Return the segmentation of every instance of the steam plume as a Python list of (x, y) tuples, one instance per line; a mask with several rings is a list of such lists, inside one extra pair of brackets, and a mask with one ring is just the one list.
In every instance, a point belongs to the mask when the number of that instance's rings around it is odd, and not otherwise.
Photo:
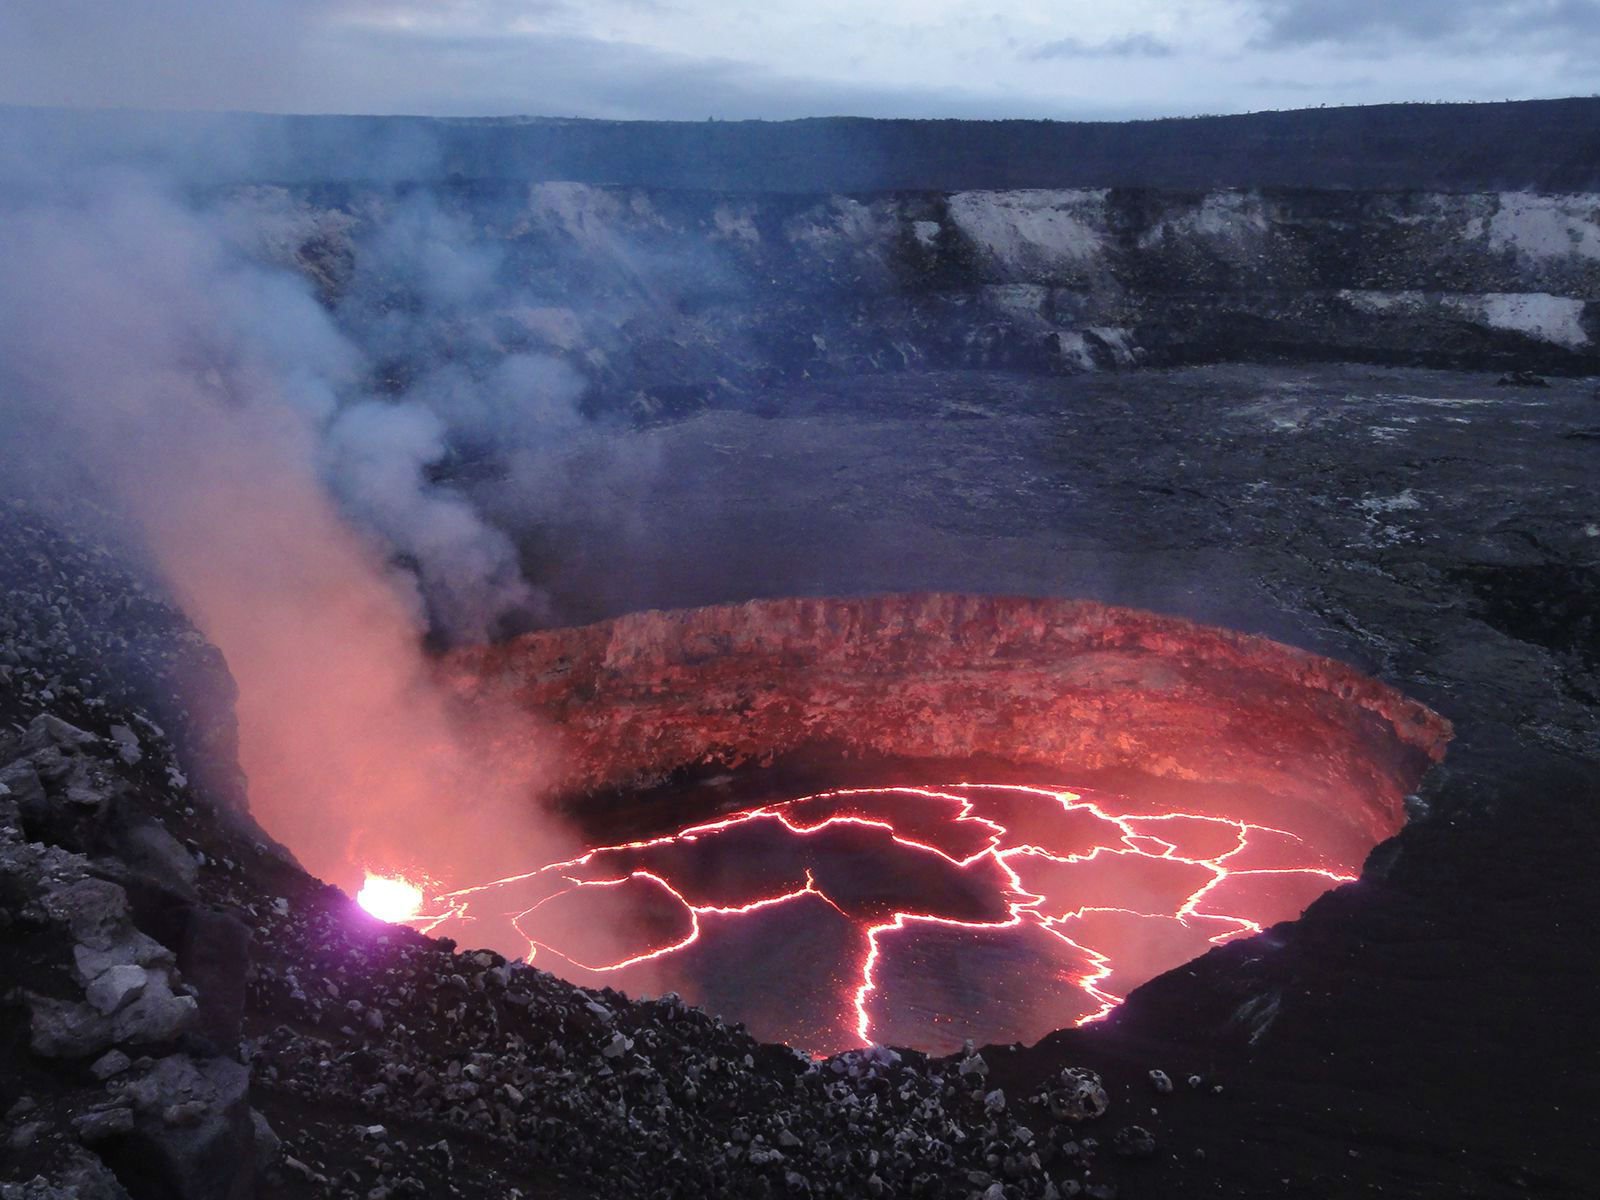
[[(0, 227), (0, 417), (7, 430), (7, 474), (35, 488), (86, 487), (125, 518), (203, 633), (221, 649), (238, 685), (241, 756), (256, 817), (316, 874), (351, 887), (364, 865), (451, 873), (470, 845), (475, 872), (483, 871), (486, 848), (500, 847), (510, 869), (558, 837), (530, 816), (540, 754), (524, 730), (461, 729), (432, 682), (420, 647), (430, 605), (455, 633), (480, 634), (501, 610), (535, 603), (505, 535), (487, 526), (464, 500), (425, 478), (426, 466), (442, 452), (445, 421), (421, 403), (380, 404), (363, 391), (369, 365), (299, 278), (254, 264), (231, 243), (226, 224), (143, 183), (121, 178), (12, 212)], [(419, 565), (416, 576), (393, 566), (397, 553)]]

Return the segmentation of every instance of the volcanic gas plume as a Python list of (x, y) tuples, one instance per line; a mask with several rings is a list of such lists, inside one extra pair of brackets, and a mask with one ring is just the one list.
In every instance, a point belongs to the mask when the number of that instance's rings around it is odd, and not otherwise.
[[(315, 874), (355, 890), (367, 865), (435, 880), (495, 858), (504, 870), (567, 845), (528, 801), (544, 770), (535, 724), (515, 713), (516, 738), (499, 737), (500, 716), (484, 707), (463, 723), (435, 682), (422, 647), (430, 619), (417, 575), (396, 566), (395, 541), (356, 521), (339, 498), (381, 477), (388, 511), (441, 563), (497, 562), (495, 537), (457, 497), (426, 485), (417, 411), (395, 403), (374, 414), (365, 394), (366, 363), (301, 280), (251, 261), (228, 242), (225, 224), (137, 181), (120, 178), (51, 203), (11, 213), (0, 228), (0, 413), (15, 436), (0, 442), (0, 472), (73, 521), (86, 522), (144, 559), (223, 658), (237, 687), (238, 751), (253, 815)], [(504, 592), (486, 567), (486, 593), (462, 566), (452, 594), (458, 614), (472, 595)], [(353, 467), (339, 454), (352, 414), (363, 414), (362, 460)]]

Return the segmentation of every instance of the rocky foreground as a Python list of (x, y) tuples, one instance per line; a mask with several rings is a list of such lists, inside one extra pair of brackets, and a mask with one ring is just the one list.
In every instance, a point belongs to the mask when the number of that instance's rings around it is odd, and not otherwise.
[[(765, 1044), (670, 995), (648, 1001), (577, 988), (536, 969), (369, 919), (345, 895), (308, 877), (221, 794), (192, 782), (183, 768), (226, 734), (226, 711), (194, 716), (156, 685), (195, 638), (173, 611), (153, 600), (129, 608), (139, 584), (110, 559), (23, 509), (9, 511), (3, 541), (6, 571), (33, 570), (0, 624), (0, 672), (7, 728), (0, 736), (0, 1081), (0, 1195), (6, 1199), (303, 1196), (774, 1195), (1043, 1197), (1116, 1195), (1120, 1176), (1160, 1152), (1158, 1105), (1174, 1085), (1165, 1073), (1134, 1071), (1118, 1082), (1079, 1068), (1020, 1068), (1015, 1048), (973, 1050), (942, 1060), (875, 1047), (820, 1061)], [(136, 686), (95, 677), (92, 665), (122, 650), (147, 668)], [(1214, 1086), (1197, 1076), (1179, 1089), (1200, 1104)], [(165, 702), (175, 733), (157, 723)]]

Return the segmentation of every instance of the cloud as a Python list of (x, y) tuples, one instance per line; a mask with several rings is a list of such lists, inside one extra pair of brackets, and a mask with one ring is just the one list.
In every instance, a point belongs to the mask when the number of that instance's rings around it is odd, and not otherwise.
[[(1065, 116), (1062, 103), (979, 86), (911, 87), (871, 82), (841, 83), (716, 55), (694, 56), (586, 36), (521, 33), (467, 36), (417, 31), (345, 30), (318, 53), (326, 55), (327, 68), (311, 72), (323, 80), (301, 102), (304, 111), (377, 111), (381, 95), (383, 111), (479, 116), (519, 113), (623, 119), (703, 120), (709, 117), (780, 120), (819, 116), (868, 114), (881, 117), (950, 117)], [(344, 62), (342, 78), (334, 69)]]
[(1323, 45), (1370, 47), (1411, 43), (1437, 50), (1490, 50), (1508, 45), (1562, 47), (1574, 39), (1589, 40), (1600, 34), (1600, 4), (1592, 0), (1406, 0), (1405, 4), (1385, 0), (1255, 0), (1264, 27), (1253, 43), (1259, 48), (1276, 49)]
[(1177, 49), (1169, 42), (1146, 33), (1138, 33), (1113, 38), (1099, 42), (1089, 42), (1073, 37), (1062, 38), (1044, 44), (1027, 53), (1025, 57), (1032, 60), (1044, 60), (1074, 58), (1161, 58), (1173, 56)]
[(1372, 75), (1343, 78), (1306, 80), (1275, 76), (1261, 76), (1249, 81), (1250, 87), (1264, 93), (1276, 93), (1294, 96), (1305, 96), (1342, 97), (1361, 90), (1373, 87), (1377, 81)]
[[(0, 105), (473, 116), (528, 114), (626, 119), (784, 119), (831, 115), (898, 117), (1004, 117), (1119, 116), (1150, 111), (1138, 105), (1086, 96), (1030, 95), (1012, 79), (927, 71), (927, 84), (871, 69), (872, 50), (838, 32), (773, 56), (739, 48), (718, 29), (742, 17), (712, 5), (679, 12), (649, 0), (610, 0), (597, 8), (559, 0), (530, 4), (501, 0), (232, 0), (226, 5), (190, 0), (14, 0), (0, 6)], [(658, 42), (633, 18), (643, 15), (706, 30), (699, 49), (673, 50)], [(869, 67), (853, 79), (833, 78), (840, 60), (863, 54)]]
[[(1323, 99), (1366, 102), (1575, 94), (1594, 91), (1594, 52), (1600, 48), (1600, 0), (1149, 0), (1117, 9), (1074, 11), (1083, 24), (1062, 25), (1061, 7), (1036, 0), (981, 14), (952, 0), (900, 0), (860, 12), (844, 0), (816, 0), (808, 7), (738, 5), (732, 0), (198, 0), (8, 0), (0, 5), (0, 104), (474, 117), (524, 114), (622, 119), (786, 119), (821, 116), (1113, 119), (1236, 110), (1309, 97), (1327, 76)], [(1343, 88), (1353, 58), (1392, 64), (1358, 89)], [(1313, 84), (1264, 92), (1249, 81), (1277, 78)], [(1184, 71), (1164, 69), (1181, 55)]]
[(286, 103), (300, 84), (297, 63), (307, 39), (314, 36), (320, 23), (342, 6), (332, 0), (33, 0), (8, 0), (0, 9), (0, 101), (81, 107), (132, 105), (156, 108), (272, 108)]

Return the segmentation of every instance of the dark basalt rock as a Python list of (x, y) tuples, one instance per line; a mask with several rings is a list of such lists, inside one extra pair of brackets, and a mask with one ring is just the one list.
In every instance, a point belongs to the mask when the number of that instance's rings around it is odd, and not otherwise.
[(1545, 388), (1549, 386), (1548, 381), (1531, 371), (1519, 370), (1502, 375), (1496, 382), (1496, 386), (1528, 388)]
[(128, 1085), (124, 1095), (131, 1103), (134, 1120), (128, 1133), (100, 1152), (117, 1177), (134, 1197), (168, 1195), (190, 1200), (236, 1200), (255, 1193), (257, 1127), (248, 1102), (250, 1071), (245, 1065), (223, 1058), (196, 1059), (183, 1055), (166, 1056)]

